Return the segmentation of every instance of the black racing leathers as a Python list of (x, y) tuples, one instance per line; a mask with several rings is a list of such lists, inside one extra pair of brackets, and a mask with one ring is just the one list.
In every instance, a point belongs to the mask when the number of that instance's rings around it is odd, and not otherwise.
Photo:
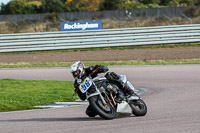
[[(108, 71), (108, 67), (107, 66), (99, 65), (95, 65), (97, 66), (92, 66), (85, 68), (85, 72), (83, 76), (81, 78), (83, 79), (90, 75), (93, 79), (95, 77), (99, 74), (97, 73), (104, 73)], [(86, 94), (81, 92), (79, 89), (79, 85), (81, 85), (77, 83), (77, 80), (75, 80), (74, 85), (75, 89), (75, 93), (77, 90), (77, 93), (81, 100), (85, 100), (86, 98)], [(95, 72), (93, 71), (96, 70)]]

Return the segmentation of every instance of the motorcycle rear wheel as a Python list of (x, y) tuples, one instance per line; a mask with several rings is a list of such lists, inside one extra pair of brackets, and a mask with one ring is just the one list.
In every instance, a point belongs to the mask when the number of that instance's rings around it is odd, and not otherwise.
[(91, 108), (100, 116), (104, 119), (106, 120), (110, 120), (114, 118), (115, 116), (115, 112), (116, 112), (114, 108), (106, 101), (106, 98), (105, 100), (107, 103), (107, 105), (103, 105), (103, 103), (101, 99), (99, 98), (101, 97), (95, 96), (88, 99), (88, 100)]
[(132, 109), (132, 113), (136, 116), (145, 116), (147, 112), (147, 107), (145, 103), (142, 99), (139, 99), (135, 101), (130, 101), (130, 103), (129, 104)]

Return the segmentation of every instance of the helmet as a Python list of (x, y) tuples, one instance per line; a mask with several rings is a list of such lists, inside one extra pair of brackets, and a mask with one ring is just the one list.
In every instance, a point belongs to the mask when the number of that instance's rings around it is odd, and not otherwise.
[(79, 78), (79, 79), (83, 76), (85, 72), (85, 68), (84, 64), (80, 61), (76, 61), (78, 62), (74, 62), (71, 66), (70, 70), (74, 78)]

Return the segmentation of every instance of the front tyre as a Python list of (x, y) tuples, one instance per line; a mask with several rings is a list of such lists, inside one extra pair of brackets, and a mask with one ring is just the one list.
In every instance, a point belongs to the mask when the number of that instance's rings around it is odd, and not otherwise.
[(139, 99), (135, 101), (130, 101), (130, 103), (129, 104), (132, 109), (132, 113), (136, 116), (145, 116), (147, 112), (147, 107), (143, 100), (141, 99)]
[(93, 97), (92, 97), (88, 99), (90, 106), (96, 113), (104, 119), (106, 120), (110, 120), (114, 118), (115, 116), (115, 109), (105, 100), (107, 103), (107, 105), (103, 105), (103, 103), (100, 97), (95, 97), (97, 96)]

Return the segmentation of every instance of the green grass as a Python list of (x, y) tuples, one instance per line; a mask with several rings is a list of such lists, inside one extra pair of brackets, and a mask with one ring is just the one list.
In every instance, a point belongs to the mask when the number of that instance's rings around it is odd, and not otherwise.
[(52, 81), (40, 80), (42, 81), (36, 80), (23, 80), (7, 79), (4, 79), (0, 80), (0, 112), (5, 111), (24, 110), (31, 109), (35, 109), (34, 105), (35, 106), (38, 105), (47, 104), (51, 104), (60, 101), (60, 102), (65, 101), (70, 101), (74, 100), (78, 98), (77, 95), (73, 97), (74, 90), (72, 81)]
[(89, 51), (106, 50), (118, 50), (135, 49), (144, 49), (161, 48), (168, 48), (185, 47), (200, 47), (200, 43), (183, 43), (179, 44), (167, 44), (161, 45), (163, 44), (151, 45), (144, 45), (128, 46), (112, 47), (95, 48), (87, 48), (77, 49), (73, 49), (57, 50), (52, 50), (40, 51), (36, 51), (20, 52), (16, 52), (0, 53), (1, 54), (5, 54), (3, 55), (8, 54), (30, 54), (47, 53), (64, 52), (68, 52), (85, 51)]
[[(98, 64), (111, 66), (109, 65), (169, 65), (186, 64), (200, 64), (200, 58), (196, 59), (176, 59), (158, 60), (139, 60), (121, 61), (94, 61), (82, 62), (87, 66), (95, 65)], [(28, 63), (21, 62), (17, 63), (0, 63), (0, 68), (16, 68), (33, 67), (69, 67), (74, 62), (50, 62), (32, 63)]]

